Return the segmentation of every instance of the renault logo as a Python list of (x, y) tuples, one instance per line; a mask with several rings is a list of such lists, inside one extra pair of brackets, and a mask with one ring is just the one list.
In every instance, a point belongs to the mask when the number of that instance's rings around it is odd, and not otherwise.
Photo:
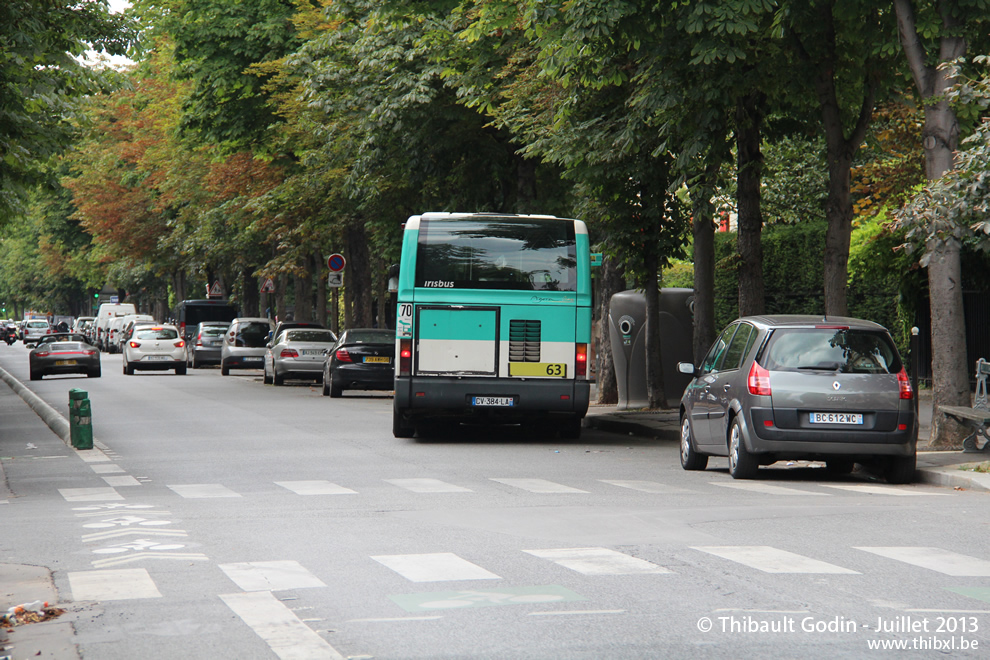
[(834, 381), (832, 385), (833, 389), (837, 391), (841, 388), (841, 384), (838, 381)]

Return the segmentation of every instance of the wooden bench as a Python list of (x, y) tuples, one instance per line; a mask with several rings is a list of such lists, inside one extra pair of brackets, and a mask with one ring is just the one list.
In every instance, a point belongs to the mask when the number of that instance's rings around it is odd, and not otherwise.
[(990, 411), (987, 400), (987, 380), (990, 375), (990, 363), (981, 358), (976, 362), (976, 376), (977, 384), (975, 401), (973, 407), (951, 406), (940, 406), (939, 410), (947, 416), (952, 418), (973, 431), (963, 442), (963, 453), (990, 452), (990, 436), (987, 428), (990, 423)]

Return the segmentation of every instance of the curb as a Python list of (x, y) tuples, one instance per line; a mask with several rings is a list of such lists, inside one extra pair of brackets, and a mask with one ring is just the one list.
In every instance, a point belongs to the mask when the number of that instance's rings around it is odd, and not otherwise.
[(918, 468), (917, 473), (917, 482), (984, 492), (990, 492), (990, 473), (980, 473), (959, 469), (967, 463), (956, 466), (939, 469), (929, 468)]
[(586, 428), (608, 432), (650, 437), (665, 440), (679, 441), (679, 429), (666, 428), (662, 426), (645, 424), (639, 422), (619, 419), (605, 415), (588, 415), (585, 419)]
[(4, 369), (0, 367), (0, 378), (17, 394), (27, 403), (55, 434), (67, 444), (70, 442), (70, 429), (69, 422), (61, 414)]

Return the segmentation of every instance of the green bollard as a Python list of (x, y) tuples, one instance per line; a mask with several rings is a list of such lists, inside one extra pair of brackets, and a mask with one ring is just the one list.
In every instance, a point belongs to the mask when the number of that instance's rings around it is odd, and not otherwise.
[(93, 449), (93, 439), (91, 413), (91, 404), (86, 391), (74, 389), (70, 391), (70, 438), (72, 447), (79, 449)]

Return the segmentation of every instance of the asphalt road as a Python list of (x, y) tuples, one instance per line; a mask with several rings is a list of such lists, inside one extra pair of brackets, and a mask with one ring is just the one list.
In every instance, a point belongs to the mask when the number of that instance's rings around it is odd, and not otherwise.
[(925, 485), (889, 486), (862, 474), (832, 479), (820, 469), (779, 467), (752, 482), (733, 481), (718, 458), (703, 472), (682, 472), (673, 443), (586, 430), (580, 441), (562, 441), (499, 428), (467, 429), (430, 441), (393, 439), (389, 395), (352, 393), (331, 401), (314, 385), (263, 386), (260, 370), (222, 377), (218, 369), (122, 375), (120, 357), (103, 355), (103, 378), (53, 377), (29, 383), (25, 348), (0, 346), (0, 365), (61, 412), (67, 409), (69, 388), (89, 391), (98, 449), (80, 453), (64, 446), (5, 385), (0, 394), (0, 453), (8, 494), (0, 488), (0, 562), (48, 566), (71, 619), (80, 656), (88, 659), (181, 658), (793, 658), (882, 657), (889, 653), (870, 644), (904, 644), (913, 657), (985, 657), (990, 640), (990, 495)]

